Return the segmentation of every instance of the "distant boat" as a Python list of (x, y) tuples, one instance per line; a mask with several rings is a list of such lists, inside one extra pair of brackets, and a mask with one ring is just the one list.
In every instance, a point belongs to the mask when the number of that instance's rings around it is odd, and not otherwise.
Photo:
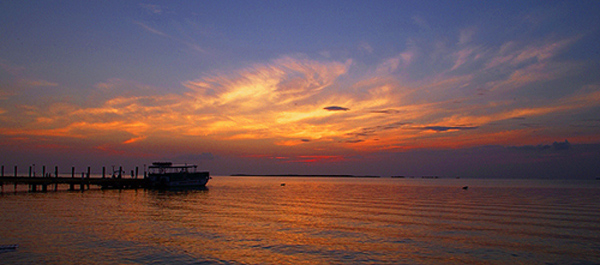
[(10, 251), (15, 250), (19, 247), (18, 246), (17, 244), (12, 244), (14, 245), (0, 245), (0, 251)]
[(166, 189), (173, 188), (196, 187), (204, 187), (210, 179), (209, 171), (197, 171), (197, 165), (174, 165), (170, 162), (154, 162), (149, 168), (148, 181), (149, 188)]

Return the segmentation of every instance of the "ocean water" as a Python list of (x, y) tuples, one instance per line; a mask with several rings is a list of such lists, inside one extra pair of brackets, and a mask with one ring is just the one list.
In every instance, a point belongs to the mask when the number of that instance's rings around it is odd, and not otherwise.
[(0, 196), (0, 245), (19, 244), (18, 249), (0, 251), (0, 264), (600, 264), (600, 180), (581, 181), (446, 179), (378, 179), (283, 177), (216, 177), (212, 178), (205, 190), (171, 191), (125, 190), (50, 191), (45, 193), (5, 192)]

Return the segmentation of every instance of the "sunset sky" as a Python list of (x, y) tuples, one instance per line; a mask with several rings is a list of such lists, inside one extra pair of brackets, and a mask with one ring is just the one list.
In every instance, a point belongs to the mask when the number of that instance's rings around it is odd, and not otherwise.
[(63, 168), (92, 166), (96, 172), (102, 166), (120, 165), (130, 167), (161, 161), (196, 163), (214, 175), (241, 173), (256, 174), (310, 174), (429, 175), (479, 177), (594, 178), (600, 175), (600, 15), (599, 1), (1, 1), (0, 8), (0, 163), (10, 170), (15, 166), (45, 165)]

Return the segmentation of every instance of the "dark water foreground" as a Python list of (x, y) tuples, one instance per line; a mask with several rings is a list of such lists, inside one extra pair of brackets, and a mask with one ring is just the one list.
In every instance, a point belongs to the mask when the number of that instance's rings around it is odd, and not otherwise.
[(7, 193), (0, 195), (0, 245), (19, 244), (18, 250), (0, 252), (0, 264), (600, 264), (600, 181), (478, 180), (460, 179), (456, 180), (290, 178), (258, 177), (213, 177), (206, 190), (160, 192), (141, 190), (92, 190), (83, 192)]

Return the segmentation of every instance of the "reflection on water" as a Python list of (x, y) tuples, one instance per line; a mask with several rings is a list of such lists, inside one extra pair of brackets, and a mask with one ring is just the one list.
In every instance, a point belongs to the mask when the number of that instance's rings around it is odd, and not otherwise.
[[(462, 264), (545, 264), (587, 264), (600, 263), (600, 188), (597, 183), (476, 180), (425, 180), (229, 177), (215, 177), (207, 189), (172, 191), (120, 190), (5, 194), (0, 197), (0, 244), (20, 244), (17, 251), (0, 254), (0, 263), (15, 264), (47, 263), (52, 264), (113, 264), (117, 263), (166, 264)], [(461, 189), (465, 185), (470, 185), (468, 190)]]

